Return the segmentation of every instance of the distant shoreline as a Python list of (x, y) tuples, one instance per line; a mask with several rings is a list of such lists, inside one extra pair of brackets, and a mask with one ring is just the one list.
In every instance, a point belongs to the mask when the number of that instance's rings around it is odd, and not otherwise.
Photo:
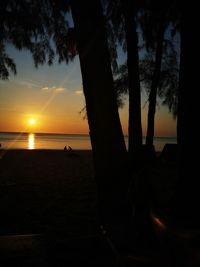
[(31, 134), (46, 135), (70, 135), (85, 136), (89, 136), (89, 134), (85, 133), (53, 133), (37, 132), (32, 132), (34, 131), (26, 132), (15, 132), (7, 131), (9, 132), (5, 131), (0, 131), (0, 134), (29, 134), (33, 133)]
[[(10, 132), (6, 133), (0, 132), (0, 140), (1, 148), (8, 149), (24, 149), (33, 150), (31, 149), (38, 150), (63, 150), (65, 146), (68, 147), (70, 146), (73, 150), (92, 150), (90, 136), (86, 134), (64, 134), (46, 133), (48, 134), (42, 133), (26, 133)], [(166, 143), (177, 143), (176, 137), (154, 137), (154, 146), (156, 151), (162, 151)], [(126, 148), (128, 149), (128, 137), (124, 135), (124, 139), (126, 144)], [(143, 142), (145, 145), (145, 137), (143, 137)]]
[[(53, 133), (39, 132), (17, 132), (13, 131), (15, 132), (9, 131), (0, 131), (0, 134), (29, 134), (33, 133), (31, 134), (42, 135), (67, 135), (84, 136), (88, 136), (88, 137), (90, 136), (89, 133), (55, 133), (57, 132)], [(175, 139), (178, 137), (176, 136), (154, 136), (154, 138), (158, 138), (163, 139), (163, 138), (168, 139)], [(124, 137), (128, 138), (128, 135), (126, 134), (125, 133)], [(147, 138), (145, 137), (147, 136), (143, 136), (143, 139)]]

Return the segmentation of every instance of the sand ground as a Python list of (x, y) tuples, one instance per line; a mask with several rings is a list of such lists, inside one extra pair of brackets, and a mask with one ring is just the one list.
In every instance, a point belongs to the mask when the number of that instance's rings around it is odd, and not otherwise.
[[(40, 257), (33, 255), (27, 265), (27, 253), (24, 254), (24, 248), (31, 245), (33, 251), (33, 244), (37, 244), (41, 253), (41, 241), (38, 237), (45, 236), (45, 242), (49, 241), (50, 245), (50, 255), (52, 251), (54, 262), (53, 266), (65, 266), (69, 260), (71, 266), (76, 266), (71, 263), (78, 263), (80, 267), (84, 261), (88, 266), (112, 266), (113, 258), (110, 251), (103, 242), (99, 242), (99, 230), (97, 222), (96, 202), (96, 186), (92, 161), (92, 151), (75, 151), (71, 153), (60, 150), (15, 150), (5, 151), (1, 150), (0, 169), (0, 252), (1, 250), (1, 245), (5, 247), (4, 237), (11, 237), (13, 243), (18, 234), (17, 241), (23, 252), (19, 258), (20, 263), (25, 263), (18, 266), (50, 266), (43, 263), (44, 257)], [(175, 182), (176, 176), (176, 167), (173, 163), (159, 162), (141, 171), (143, 181), (141, 180), (140, 186), (143, 186), (148, 181), (150, 192), (159, 203), (163, 206), (167, 202)], [(6, 260), (11, 259), (10, 251)], [(39, 261), (34, 261), (36, 257)], [(16, 256), (14, 260), (16, 263)]]
[[(0, 160), (0, 211), (1, 215), (0, 226), (0, 234), (8, 234), (26, 232), (24, 233), (47, 231), (48, 228), (55, 227), (56, 229), (69, 228), (69, 235), (79, 235), (82, 227), (84, 228), (83, 233), (93, 234), (93, 227), (96, 223), (96, 186), (93, 167), (92, 154), (91, 150), (77, 151), (71, 153), (60, 150), (11, 150), (9, 151), (0, 151), (2, 156)], [(147, 182), (150, 195), (164, 205), (171, 196), (172, 189), (175, 184), (177, 175), (177, 170), (175, 164), (158, 162), (149, 168), (142, 169), (142, 174), (138, 184), (143, 187)]]
[(48, 231), (52, 227), (59, 229), (69, 227), (69, 235), (73, 235), (80, 234), (82, 227), (84, 233), (92, 232), (92, 228), (90, 229), (89, 225), (95, 225), (96, 209), (96, 189), (93, 172), (92, 157), (91, 151), (78, 151), (69, 154), (63, 151), (47, 150), (38, 151), (18, 150), (11, 150), (6, 152), (0, 161), (0, 211), (1, 215), (0, 226), (0, 234), (6, 234), (38, 232)]

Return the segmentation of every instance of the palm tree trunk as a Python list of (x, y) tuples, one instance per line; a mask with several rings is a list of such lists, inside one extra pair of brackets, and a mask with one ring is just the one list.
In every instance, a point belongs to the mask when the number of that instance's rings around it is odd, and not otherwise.
[(162, 59), (163, 47), (164, 36), (165, 28), (165, 23), (161, 19), (160, 26), (157, 38), (157, 43), (155, 59), (155, 67), (152, 79), (152, 82), (149, 97), (149, 107), (148, 112), (147, 129), (146, 140), (146, 144), (148, 147), (152, 147), (153, 145), (154, 132), (155, 122), (156, 102), (158, 84), (159, 84), (160, 75)]
[(122, 214), (127, 214), (128, 184), (129, 178), (127, 164), (127, 153), (118, 112), (109, 55), (103, 15), (100, 1), (92, 1), (88, 0), (84, 1), (74, 0), (71, 3), (72, 13), (74, 21), (78, 49), (82, 76), (83, 86), (85, 96), (88, 120), (93, 154), (97, 185), (100, 218), (103, 223), (123, 217)]

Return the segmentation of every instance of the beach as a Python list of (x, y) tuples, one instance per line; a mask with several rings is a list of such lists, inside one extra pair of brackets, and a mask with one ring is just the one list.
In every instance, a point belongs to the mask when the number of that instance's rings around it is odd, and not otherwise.
[(25, 267), (64, 266), (112, 266), (114, 260), (114, 256), (106, 241), (102, 237), (97, 221), (96, 196), (96, 186), (94, 178), (94, 173), (92, 161), (92, 151), (86, 150), (77, 150), (69, 153), (62, 150), (10, 150), (8, 151), (0, 150), (1, 155), (0, 164), (0, 212), (1, 216), (0, 225), (0, 267), (15, 266)]
[[(0, 211), (1, 215), (0, 226), (0, 234), (11, 234), (25, 232), (25, 233), (47, 231), (49, 226), (58, 228), (62, 227), (66, 228), (71, 220), (78, 220), (79, 224), (82, 219), (92, 223), (96, 224), (96, 185), (94, 177), (94, 173), (92, 157), (92, 151), (88, 150), (78, 150), (71, 152), (60, 150), (9, 150), (7, 151), (1, 150), (0, 169)], [(151, 166), (151, 169), (144, 169), (144, 174), (148, 175), (148, 184), (152, 189), (151, 194), (163, 203), (170, 197), (170, 189), (175, 183), (176, 175), (176, 166), (173, 164), (159, 163)], [(73, 231), (69, 228), (69, 235), (81, 234), (80, 229)], [(93, 227), (84, 230), (83, 233), (92, 232)], [(141, 179), (141, 184), (146, 182)], [(81, 228), (84, 224), (85, 223), (81, 223)]]
[[(0, 225), (0, 236), (39, 235), (45, 236), (45, 240), (49, 240), (50, 246), (56, 256), (57, 260), (66, 257), (66, 250), (74, 248), (73, 253), (71, 251), (68, 256), (73, 255), (80, 255), (86, 248), (94, 250), (94, 255), (98, 254), (97, 258), (102, 256), (106, 258), (106, 262), (109, 262), (107, 257), (112, 255), (111, 251), (107, 254), (106, 246), (100, 242), (100, 233), (97, 221), (97, 205), (96, 186), (92, 158), (92, 151), (88, 150), (77, 150), (70, 152), (62, 150), (1, 150), (0, 169), (0, 212), (1, 216)], [(170, 195), (171, 187), (174, 183), (176, 175), (176, 167), (170, 163), (168, 164), (159, 162), (158, 164), (151, 166), (151, 172), (149, 180), (152, 189), (151, 194), (164, 205)], [(91, 254), (84, 253), (87, 264)], [(92, 261), (91, 266), (95, 266), (99, 259)], [(144, 173), (150, 171), (146, 169)], [(64, 245), (64, 251), (62, 251)]]
[[(84, 234), (93, 229), (89, 227), (90, 222), (95, 225), (95, 208), (96, 202), (95, 185), (91, 151), (78, 151), (71, 153), (66, 153), (60, 150), (11, 150), (5, 152), (0, 161), (0, 198), (1, 196), (0, 207), (1, 219), (0, 224), (1, 234), (35, 233), (48, 231), (52, 227), (59, 229), (69, 227), (69, 235), (74, 235), (81, 234), (81, 228), (87, 224)], [(76, 228), (75, 220), (82, 226), (72, 230), (70, 227)], [(79, 223), (82, 219), (86, 223)], [(74, 222), (70, 226), (70, 221)]]

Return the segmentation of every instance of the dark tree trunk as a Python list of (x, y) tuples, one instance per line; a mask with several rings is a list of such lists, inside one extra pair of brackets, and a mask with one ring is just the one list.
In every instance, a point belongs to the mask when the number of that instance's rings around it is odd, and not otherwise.
[(163, 46), (165, 27), (165, 23), (163, 22), (161, 18), (159, 30), (157, 38), (157, 42), (155, 60), (155, 65), (150, 92), (149, 97), (149, 106), (148, 113), (147, 128), (146, 143), (147, 147), (152, 147), (153, 145), (154, 134), (155, 120), (156, 105), (157, 91), (158, 86), (160, 77), (161, 66), (162, 60)]
[(82, 75), (83, 86), (86, 102), (87, 113), (93, 153), (97, 184), (100, 216), (103, 223), (107, 223), (111, 220), (117, 220), (116, 218), (123, 218), (123, 214), (127, 216), (128, 182), (127, 153), (119, 117), (114, 88), (106, 35), (103, 16), (100, 1), (89, 1), (71, 0), (72, 15), (74, 20), (77, 43)]
[(176, 215), (180, 213), (183, 220), (196, 225), (200, 223), (198, 214), (199, 212), (200, 195), (199, 184), (199, 158), (198, 153), (200, 148), (198, 138), (196, 140), (195, 136), (199, 136), (199, 127), (197, 124), (200, 115), (199, 108), (199, 99), (197, 96), (197, 89), (199, 85), (199, 68), (194, 65), (194, 61), (198, 62), (199, 56), (198, 52), (199, 48), (199, 39), (197, 33), (198, 30), (196, 22), (196, 17), (191, 17), (188, 21), (186, 12), (183, 12), (181, 19), (181, 48), (180, 71), (180, 77), (178, 105), (178, 111), (177, 134), (179, 153), (179, 182), (175, 196), (172, 204), (175, 211)]
[(127, 59), (128, 73), (129, 95), (129, 142), (128, 146), (131, 157), (135, 154), (142, 144), (142, 135), (141, 112), (141, 92), (140, 87), (139, 66), (138, 43), (138, 37), (137, 35), (135, 18), (137, 11), (133, 0), (128, 0), (122, 1), (123, 6), (123, 10), (125, 21), (126, 36), (127, 48)]

